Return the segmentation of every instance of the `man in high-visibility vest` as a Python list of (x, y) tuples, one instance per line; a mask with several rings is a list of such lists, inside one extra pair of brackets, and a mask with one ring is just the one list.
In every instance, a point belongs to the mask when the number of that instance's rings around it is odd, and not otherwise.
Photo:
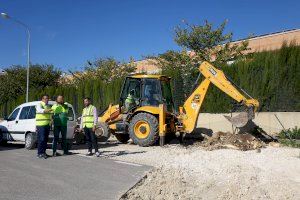
[(36, 118), (35, 116), (36, 122), (37, 135), (38, 143), (38, 148), (37, 157), (47, 159), (48, 155), (46, 153), (47, 144), (48, 140), (49, 133), (50, 131), (50, 127), (52, 115), (52, 111), (50, 106), (48, 105), (49, 97), (48, 95), (43, 95), (41, 102), (36, 106)]
[(135, 91), (133, 88), (129, 93), (125, 100), (125, 108), (124, 113), (125, 113), (129, 112), (132, 108), (136, 106), (135, 97), (134, 99)]
[(66, 140), (67, 133), (68, 113), (68, 105), (64, 102), (64, 98), (62, 95), (58, 95), (56, 101), (56, 102), (52, 107), (53, 113), (54, 131), (53, 129), (54, 136), (52, 146), (53, 152), (53, 156), (55, 156), (59, 155), (57, 152), (57, 146), (59, 138), (60, 133), (61, 135), (62, 142), (61, 144), (63, 151), (65, 155), (69, 154), (68, 150), (67, 138)]
[(98, 145), (97, 138), (95, 134), (96, 127), (98, 119), (96, 107), (91, 104), (91, 99), (88, 97), (87, 96), (84, 100), (84, 106), (85, 106), (82, 112), (81, 123), (80, 128), (81, 132), (83, 129), (88, 143), (88, 151), (87, 156), (91, 156), (93, 155), (92, 150), (93, 146), (95, 150), (95, 154), (98, 158), (100, 155), (98, 148)]

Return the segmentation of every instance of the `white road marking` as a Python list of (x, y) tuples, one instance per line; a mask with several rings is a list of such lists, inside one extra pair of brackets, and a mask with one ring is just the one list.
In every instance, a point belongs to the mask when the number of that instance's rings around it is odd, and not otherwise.
[(113, 161), (117, 163), (130, 165), (135, 166), (141, 167), (142, 165), (134, 163), (127, 162), (123, 161)]
[[(124, 164), (134, 166), (141, 167), (142, 165), (134, 163), (127, 162), (123, 161), (115, 160), (114, 162), (121, 164)], [(87, 156), (83, 154), (75, 154), (78, 156), (89, 158), (94, 159), (98, 157), (95, 156)], [(101, 156), (100, 155), (100, 159), (102, 157), (102, 158), (106, 156)]]
[(83, 154), (77, 154), (75, 155), (87, 158), (98, 158), (95, 156), (87, 156)]

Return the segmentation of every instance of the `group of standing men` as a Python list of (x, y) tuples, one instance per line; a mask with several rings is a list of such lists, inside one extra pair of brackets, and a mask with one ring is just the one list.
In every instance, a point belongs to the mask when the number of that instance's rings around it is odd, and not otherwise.
[[(70, 145), (67, 140), (68, 114), (69, 108), (68, 104), (64, 102), (64, 98), (62, 95), (58, 95), (56, 99), (56, 103), (52, 106), (48, 104), (49, 102), (49, 96), (44, 94), (41, 101), (36, 107), (36, 123), (37, 133), (38, 147), (37, 158), (42, 158), (46, 159), (50, 156), (46, 154), (46, 152), (48, 139), (50, 128), (53, 122), (53, 139), (52, 148), (53, 152), (52, 156), (58, 156), (57, 149), (58, 142), (60, 133), (61, 135), (61, 144), (63, 151), (63, 155), (69, 155)], [(80, 131), (84, 131), (88, 145), (88, 151), (87, 156), (93, 156), (92, 147), (94, 146), (96, 156), (99, 157), (100, 155), (98, 148), (97, 138), (95, 134), (96, 127), (98, 118), (97, 113), (96, 107), (91, 104), (91, 99), (87, 97), (84, 100), (84, 108), (82, 112), (81, 122), (80, 127)]]

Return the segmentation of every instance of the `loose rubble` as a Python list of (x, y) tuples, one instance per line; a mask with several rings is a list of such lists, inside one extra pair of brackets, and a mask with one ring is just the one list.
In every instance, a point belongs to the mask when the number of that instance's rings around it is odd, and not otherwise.
[(250, 134), (246, 133), (247, 134), (235, 134), (228, 132), (215, 132), (211, 137), (207, 136), (205, 136), (204, 140), (194, 145), (199, 146), (205, 147), (208, 150), (212, 150), (224, 148), (235, 149), (245, 151), (250, 150), (259, 149), (265, 146), (265, 143), (259, 139)]

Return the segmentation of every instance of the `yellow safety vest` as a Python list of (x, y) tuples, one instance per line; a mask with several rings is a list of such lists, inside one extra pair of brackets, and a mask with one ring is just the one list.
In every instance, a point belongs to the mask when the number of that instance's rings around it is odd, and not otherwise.
[[(46, 126), (50, 125), (52, 114), (50, 113), (36, 113), (36, 118), (35, 116), (36, 122), (36, 126)], [(40, 104), (43, 109), (49, 109), (52, 108), (48, 105), (47, 105), (43, 102), (40, 103)]]
[(95, 107), (92, 105), (87, 106), (89, 107), (84, 108), (82, 113), (83, 127), (84, 129), (84, 127), (89, 128), (93, 128), (94, 124), (94, 111)]

